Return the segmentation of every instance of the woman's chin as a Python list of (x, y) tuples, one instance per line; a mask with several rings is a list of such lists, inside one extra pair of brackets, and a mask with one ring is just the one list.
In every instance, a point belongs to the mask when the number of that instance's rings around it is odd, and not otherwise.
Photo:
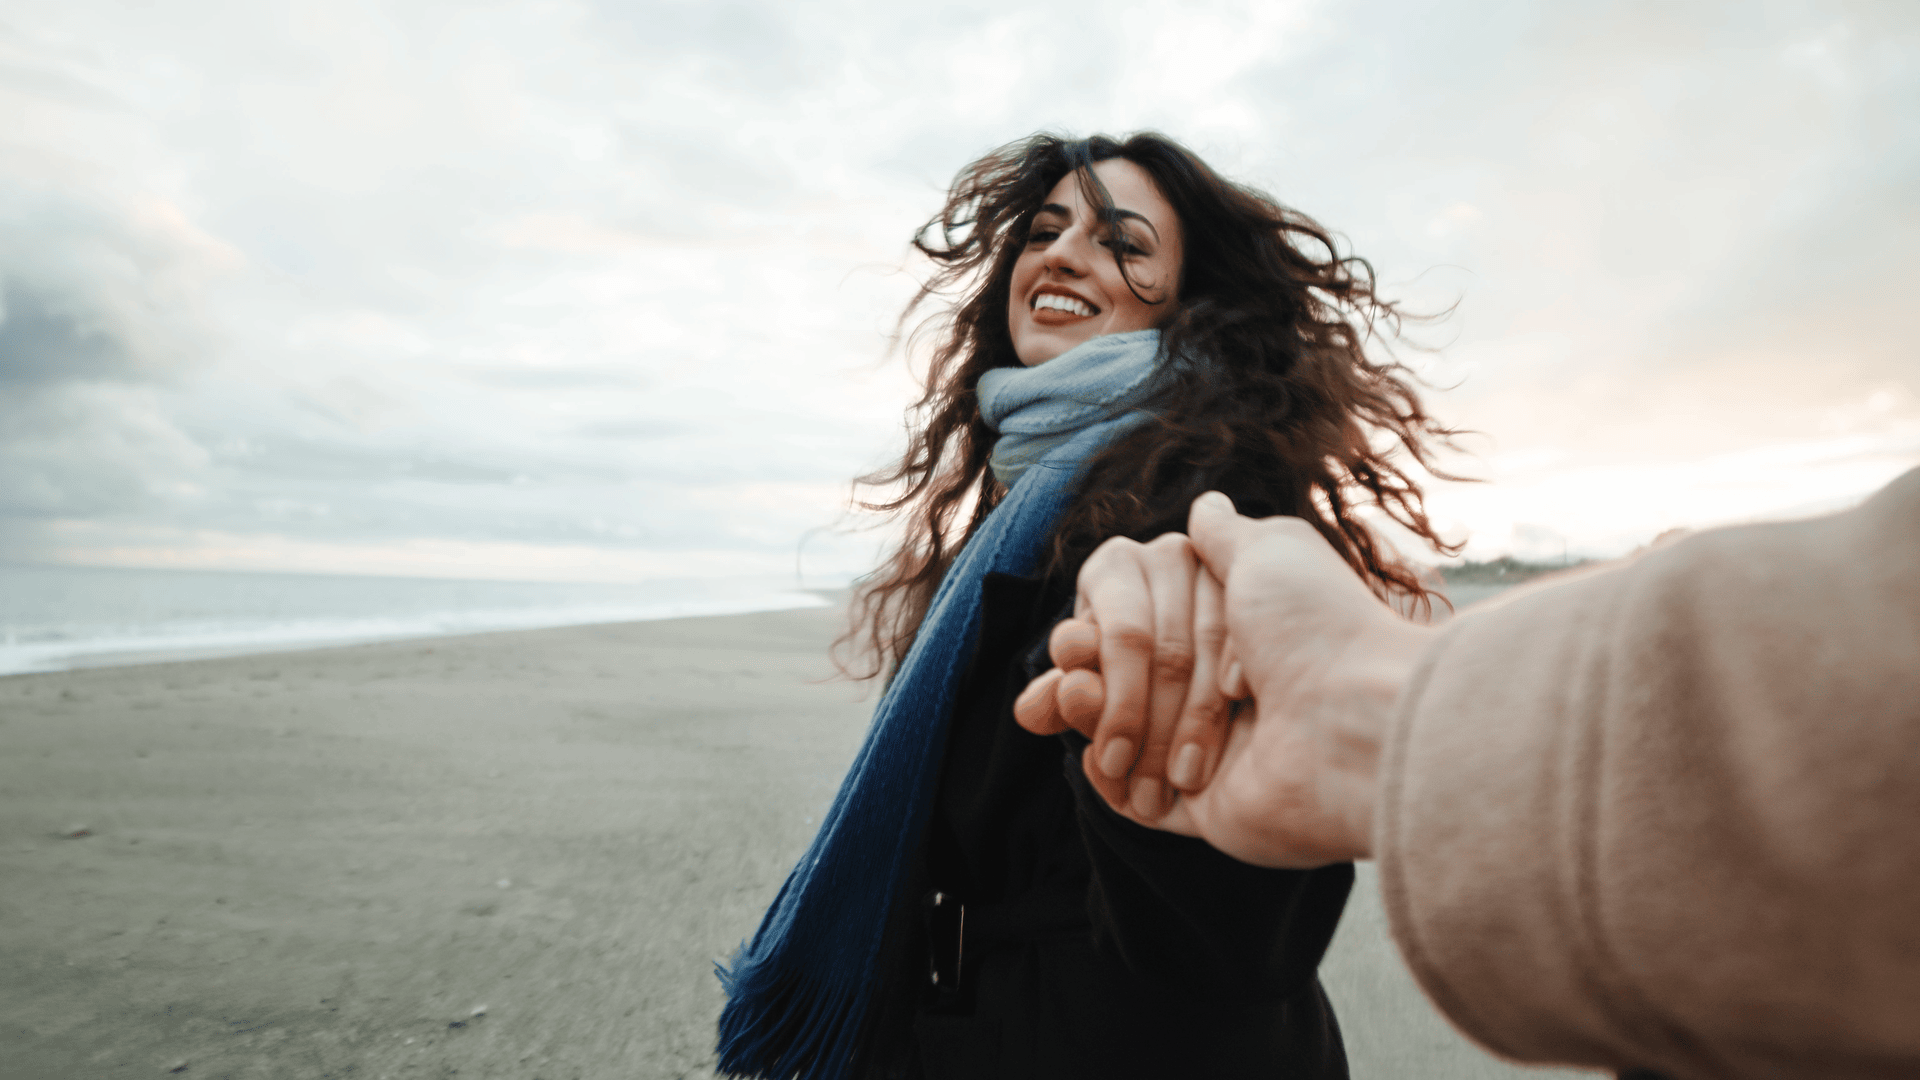
[(1015, 351), (1022, 364), (1029, 367), (1040, 365), (1099, 335), (1094, 326), (1078, 326), (1065, 331), (1049, 328), (1029, 332), (1016, 341)]

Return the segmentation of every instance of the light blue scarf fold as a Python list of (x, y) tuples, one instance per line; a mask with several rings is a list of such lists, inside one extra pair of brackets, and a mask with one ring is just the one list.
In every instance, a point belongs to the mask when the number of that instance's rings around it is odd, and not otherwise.
[(1142, 398), (1155, 371), (1160, 332), (1151, 329), (1096, 338), (1038, 366), (1019, 368), (997, 368), (984, 373), (977, 386), (982, 417), (999, 434), (989, 462), (996, 477), (1010, 489), (1027, 469), (1096, 421)]
[(816, 837), (775, 898), (756, 933), (718, 973), (729, 996), (719, 1022), (719, 1072), (777, 1080), (845, 1080), (854, 1066), (872, 993), (884, 974), (874, 970), (885, 925), (928, 818), (941, 767), (954, 697), (974, 648), (984, 579), (988, 573), (1031, 575), (1075, 489), (1085, 462), (1145, 416), (1134, 410), (1157, 367), (1159, 332), (1143, 331), (1095, 338), (1037, 367), (993, 369), (978, 385), (982, 415), (998, 432), (992, 467), (1011, 489), (970, 538), (943, 578), (911, 648), (878, 705), (868, 734)]

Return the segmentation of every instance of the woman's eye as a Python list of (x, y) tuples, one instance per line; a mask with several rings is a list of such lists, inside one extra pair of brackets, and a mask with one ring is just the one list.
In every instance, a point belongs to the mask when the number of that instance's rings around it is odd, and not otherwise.
[(1105, 246), (1124, 255), (1136, 255), (1143, 256), (1147, 254), (1143, 249), (1128, 240), (1122, 238), (1103, 242)]
[(1058, 232), (1053, 230), (1045, 229), (1036, 229), (1029, 234), (1028, 243), (1039, 243), (1048, 242), (1058, 237)]

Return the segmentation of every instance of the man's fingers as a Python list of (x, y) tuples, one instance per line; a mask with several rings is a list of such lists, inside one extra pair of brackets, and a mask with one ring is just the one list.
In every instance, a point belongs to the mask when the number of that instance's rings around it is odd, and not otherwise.
[(1199, 837), (1199, 831), (1186, 799), (1174, 794), (1169, 797), (1168, 810), (1156, 819), (1146, 820), (1130, 814), (1137, 823), (1159, 830), (1185, 836)]
[(1090, 743), (1082, 754), (1082, 768), (1091, 785), (1113, 809), (1125, 816), (1132, 817), (1130, 783), (1125, 779), (1118, 779), (1108, 776), (1099, 766), (1096, 756), (1096, 745)]
[(1232, 566), (1240, 548), (1253, 537), (1248, 527), (1254, 525), (1254, 520), (1239, 515), (1229, 497), (1217, 491), (1209, 491), (1199, 496), (1191, 506), (1189, 520), (1189, 538), (1201, 562), (1223, 583), (1230, 583)]
[(1135, 776), (1128, 781), (1129, 803), (1132, 814), (1136, 819), (1146, 822), (1157, 821), (1168, 812), (1177, 793), (1161, 778), (1144, 776)]
[[(1198, 825), (1186, 799), (1162, 784), (1163, 794), (1141, 798), (1142, 787), (1155, 781), (1116, 781), (1102, 776), (1094, 765), (1092, 749), (1090, 745), (1083, 754), (1082, 767), (1095, 789), (1115, 812), (1146, 827), (1188, 836), (1200, 836)], [(1153, 813), (1141, 813), (1142, 805), (1152, 807)]]
[(1220, 688), (1223, 654), (1227, 637), (1222, 586), (1211, 573), (1202, 571), (1196, 577), (1193, 608), (1194, 614), (1195, 667), (1173, 732), (1167, 775), (1175, 789), (1195, 792), (1207, 784), (1225, 741), (1230, 705)]
[[(1147, 707), (1142, 720), (1140, 754), (1130, 773), (1136, 811), (1143, 816), (1156, 818), (1165, 813), (1167, 792), (1164, 785), (1175, 732), (1195, 669), (1193, 590), (1199, 567), (1185, 536), (1170, 532), (1142, 547), (1142, 568), (1152, 600), (1153, 628)], [(1108, 700), (1108, 716), (1119, 713), (1116, 702)]]
[(1143, 545), (1126, 538), (1113, 538), (1098, 547), (1080, 573), (1077, 612), (1098, 622), (1098, 658), (1105, 696), (1101, 716), (1093, 737), (1095, 773), (1112, 780), (1124, 780), (1133, 769), (1142, 748), (1155, 640), (1154, 601), (1143, 565)]

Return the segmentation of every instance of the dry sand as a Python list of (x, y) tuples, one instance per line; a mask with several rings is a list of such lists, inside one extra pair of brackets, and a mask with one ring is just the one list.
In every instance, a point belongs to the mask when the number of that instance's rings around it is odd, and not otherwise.
[[(745, 936), (805, 842), (862, 735), (871, 706), (858, 687), (823, 680), (839, 612), (816, 610), (501, 634), (0, 678), (0, 1080), (162, 1076), (255, 1078), (504, 1077), (551, 1080), (710, 1076), (712, 1027), (722, 999), (710, 965)], [(1388, 943), (1366, 868), (1324, 974), (1346, 1030), (1355, 1077), (1492, 1077), (1543, 1074), (1502, 1065), (1465, 1043), (1420, 999)]]

